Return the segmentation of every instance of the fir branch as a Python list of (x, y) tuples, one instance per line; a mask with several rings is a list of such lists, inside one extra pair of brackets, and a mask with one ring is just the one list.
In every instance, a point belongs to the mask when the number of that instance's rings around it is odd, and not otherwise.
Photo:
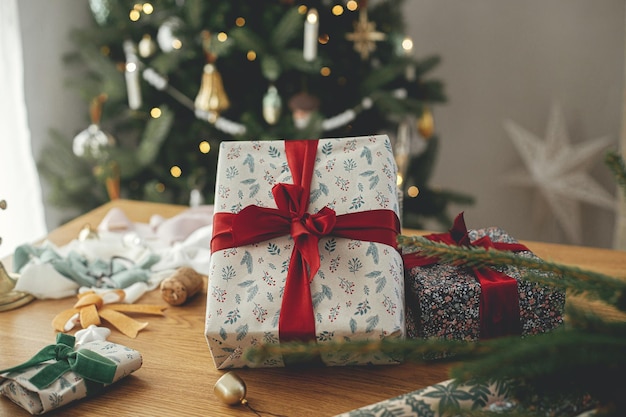
[(446, 244), (432, 241), (422, 236), (407, 236), (401, 235), (397, 237), (399, 244), (405, 252), (412, 252), (419, 251), (420, 255), (433, 258), (437, 258), (438, 262), (477, 268), (492, 266), (515, 266), (525, 271), (524, 279), (570, 290), (576, 293), (584, 293), (586, 297), (599, 299), (624, 311), (626, 310), (626, 280), (615, 278), (598, 272), (585, 270), (574, 266), (568, 266), (531, 257), (521, 255), (511, 252), (479, 247), (465, 247)]
[(565, 307), (565, 313), (567, 317), (567, 326), (573, 328), (595, 334), (607, 334), (614, 335), (619, 337), (626, 338), (626, 326), (624, 322), (619, 320), (607, 320), (606, 316), (601, 316), (589, 310), (588, 306), (579, 306), (570, 300)]
[(245, 354), (248, 360), (259, 365), (273, 356), (284, 356), (304, 361), (327, 354), (339, 355), (364, 356), (375, 352), (387, 355), (400, 361), (423, 362), (432, 362), (433, 358), (437, 358), (443, 361), (452, 360), (456, 361), (476, 354), (490, 348), (478, 344), (460, 340), (434, 339), (391, 339), (387, 338), (379, 340), (340, 342), (327, 342), (323, 343), (309, 342), (291, 342), (276, 344), (265, 344), (256, 346), (247, 350)]
[(289, 42), (301, 33), (303, 21), (303, 15), (299, 13), (298, 8), (290, 8), (279, 21), (271, 35), (270, 43), (274, 46), (275, 50), (279, 51), (287, 46)]
[(608, 151), (605, 158), (605, 163), (612, 172), (618, 184), (621, 188), (623, 193), (626, 195), (626, 165), (621, 154), (615, 151)]

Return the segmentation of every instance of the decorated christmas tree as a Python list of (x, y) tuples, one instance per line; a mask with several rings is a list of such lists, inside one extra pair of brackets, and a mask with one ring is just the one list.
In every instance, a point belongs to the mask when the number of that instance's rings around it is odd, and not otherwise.
[(393, 142), (399, 169), (399, 185), (404, 197), (404, 226), (421, 228), (429, 217), (447, 227), (452, 223), (447, 211), (448, 203), (472, 204), (472, 198), (463, 194), (431, 188), (428, 183), (437, 155), (438, 138), (435, 132), (432, 107), (445, 101), (444, 84), (428, 75), (439, 62), (438, 56), (416, 59), (412, 52), (412, 41), (405, 36), (401, 1), (336, 1), (156, 0), (148, 4), (117, 0), (89, 0), (94, 26), (71, 33), (77, 51), (67, 57), (67, 65), (80, 68), (84, 75), (71, 81), (90, 106), (90, 125), (72, 139), (56, 134), (39, 167), (43, 177), (51, 183), (53, 204), (87, 210), (116, 197), (183, 204), (207, 204), (213, 201), (217, 155), (220, 142), (231, 140), (300, 139), (388, 134)]

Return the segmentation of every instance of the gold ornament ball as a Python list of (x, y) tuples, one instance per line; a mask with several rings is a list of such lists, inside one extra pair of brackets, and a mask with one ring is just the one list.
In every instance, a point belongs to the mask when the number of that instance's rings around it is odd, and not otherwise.
[(91, 240), (95, 239), (99, 239), (99, 235), (97, 229), (93, 228), (90, 224), (85, 224), (79, 232), (78, 236), (78, 240), (81, 241)]
[(419, 133), (426, 139), (430, 139), (434, 132), (434, 118), (430, 109), (426, 107), (421, 115), (417, 121), (417, 128)]
[(229, 405), (245, 404), (246, 391), (247, 391), (245, 382), (234, 372), (230, 371), (219, 378), (214, 387), (214, 394), (223, 402)]

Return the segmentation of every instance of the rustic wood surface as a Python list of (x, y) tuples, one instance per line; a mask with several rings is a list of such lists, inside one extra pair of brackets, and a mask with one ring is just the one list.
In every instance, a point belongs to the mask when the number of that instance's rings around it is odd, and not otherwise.
[[(79, 401), (46, 415), (81, 416), (236, 416), (254, 414), (241, 406), (225, 406), (213, 395), (213, 385), (225, 371), (215, 369), (203, 334), (206, 296), (206, 288), (187, 304), (178, 307), (168, 306), (164, 317), (144, 316), (150, 325), (133, 340), (114, 330), (109, 340), (138, 350), (143, 355), (143, 366), (133, 374), (112, 385), (103, 393), (95, 397)], [(446, 380), (451, 364), (433, 363), (420, 364), (406, 363), (393, 366), (315, 368), (292, 369), (284, 368), (242, 369), (237, 371), (247, 384), (249, 404), (264, 416), (270, 413), (288, 416), (332, 416)], [(55, 332), (51, 325), (52, 318), (61, 311), (71, 307), (76, 299), (67, 298), (59, 300), (38, 300), (18, 309), (0, 313), (0, 369), (16, 365), (28, 359), (44, 346), (54, 342)], [(533, 242), (523, 242), (536, 254), (544, 259), (574, 265), (617, 276), (626, 274), (626, 252)], [(58, 245), (63, 245), (76, 238), (81, 228), (86, 224), (97, 226), (102, 218), (114, 207), (120, 208), (134, 222), (147, 223), (152, 215), (157, 214), (167, 218), (182, 212), (187, 207), (125, 200), (117, 200), (100, 207), (67, 223), (49, 234), (48, 239)], [(2, 396), (0, 400), (0, 416), (25, 416), (30, 414)], [(145, 295), (139, 302), (147, 304), (165, 304), (157, 290)], [(423, 234), (419, 231), (405, 230), (403, 234)]]

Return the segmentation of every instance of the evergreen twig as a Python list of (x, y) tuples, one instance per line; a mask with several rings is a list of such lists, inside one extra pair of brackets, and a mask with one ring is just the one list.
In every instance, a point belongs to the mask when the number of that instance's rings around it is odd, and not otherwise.
[(618, 184), (621, 188), (623, 193), (626, 194), (626, 165), (622, 157), (618, 152), (612, 150), (608, 151), (605, 157), (605, 163), (612, 172)]
[(599, 299), (624, 311), (626, 307), (625, 295), (626, 291), (626, 280), (616, 278), (600, 273), (544, 260), (516, 254), (512, 252), (478, 247), (467, 247), (451, 245), (433, 241), (421, 236), (408, 236), (400, 235), (397, 240), (401, 247), (408, 252), (419, 251), (422, 256), (438, 258), (439, 262), (478, 268), (482, 267), (515, 266), (524, 272), (524, 279), (569, 290), (574, 294), (584, 294), (589, 298)]

